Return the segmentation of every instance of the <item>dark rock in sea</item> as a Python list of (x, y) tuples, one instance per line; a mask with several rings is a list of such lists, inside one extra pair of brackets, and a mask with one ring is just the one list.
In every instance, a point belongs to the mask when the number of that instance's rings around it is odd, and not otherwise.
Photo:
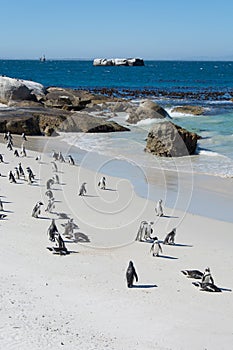
[(156, 103), (150, 100), (146, 100), (141, 103), (139, 107), (135, 108), (131, 107), (132, 108), (128, 110), (129, 112), (129, 116), (127, 120), (127, 122), (132, 123), (130, 124), (135, 124), (142, 120), (149, 119), (163, 119), (167, 117), (170, 117), (168, 113), (160, 106)]
[(147, 139), (146, 151), (158, 156), (169, 157), (179, 157), (184, 156), (191, 155), (195, 154), (196, 147), (197, 145), (197, 141), (200, 137), (195, 133), (191, 132), (176, 125), (168, 121), (164, 121), (159, 123), (154, 124), (149, 133)]
[(183, 106), (178, 106), (172, 109), (172, 112), (177, 112), (185, 114), (199, 115), (203, 115), (205, 112), (205, 111), (204, 107), (198, 106), (189, 105), (185, 105)]

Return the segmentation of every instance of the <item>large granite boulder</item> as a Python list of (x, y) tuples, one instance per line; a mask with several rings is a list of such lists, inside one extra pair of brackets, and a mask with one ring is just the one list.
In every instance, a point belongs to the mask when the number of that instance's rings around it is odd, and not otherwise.
[(129, 131), (129, 129), (113, 121), (109, 121), (102, 118), (91, 116), (86, 113), (83, 113), (77, 112), (75, 113), (74, 113), (62, 123), (61, 123), (57, 129), (58, 131), (69, 132), (76, 132), (95, 133), (100, 132), (104, 133), (106, 132), (110, 132)]
[(147, 139), (146, 151), (158, 156), (171, 157), (177, 157), (191, 155), (195, 154), (197, 143), (197, 141), (200, 137), (196, 133), (190, 132), (185, 129), (170, 122), (164, 121), (165, 122), (155, 123), (149, 132)]
[(0, 132), (3, 133), (10, 131), (13, 134), (20, 134), (24, 133), (27, 135), (32, 135), (36, 136), (42, 134), (39, 125), (38, 119), (34, 117), (19, 117), (21, 118), (15, 117), (17, 118), (9, 118), (2, 120), (0, 120)]
[(147, 100), (140, 103), (139, 107), (132, 107), (128, 110), (129, 112), (129, 116), (127, 120), (127, 122), (131, 123), (132, 124), (136, 124), (140, 121), (147, 119), (159, 119), (170, 118), (169, 114), (160, 106), (156, 103), (150, 100)]
[(46, 107), (63, 109), (68, 110), (80, 110), (86, 107), (87, 104), (91, 103), (92, 99), (94, 99), (94, 95), (86, 91), (82, 90), (77, 90), (62, 88), (55, 87), (51, 87), (47, 89), (47, 93), (43, 101), (43, 103)]
[(204, 107), (200, 106), (186, 105), (182, 106), (173, 107), (172, 112), (176, 112), (190, 115), (201, 115), (205, 113), (205, 111)]
[(25, 80), (16, 79), (3, 76), (0, 76), (0, 103), (8, 104), (10, 100), (19, 100), (17, 101), (26, 100), (32, 100), (36, 101), (40, 96), (40, 98), (44, 96), (45, 89), (42, 85), (38, 83)]
[(4, 112), (0, 111), (0, 132), (3, 133), (9, 131), (14, 134), (22, 134), (23, 131), (27, 135), (51, 135), (58, 131), (69, 132), (108, 132), (129, 131), (129, 129), (114, 122), (106, 120), (102, 118), (92, 116), (86, 113), (72, 112), (58, 109), (46, 108), (42, 107), (38, 108), (34, 107), (35, 108), (19, 108)]

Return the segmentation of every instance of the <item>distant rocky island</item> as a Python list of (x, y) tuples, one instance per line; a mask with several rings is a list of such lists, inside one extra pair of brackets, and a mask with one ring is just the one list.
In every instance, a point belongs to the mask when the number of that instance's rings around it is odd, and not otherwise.
[(143, 59), (139, 58), (113, 58), (109, 59), (105, 58), (96, 58), (95, 60), (94, 58), (93, 65), (96, 66), (144, 66), (144, 62)]

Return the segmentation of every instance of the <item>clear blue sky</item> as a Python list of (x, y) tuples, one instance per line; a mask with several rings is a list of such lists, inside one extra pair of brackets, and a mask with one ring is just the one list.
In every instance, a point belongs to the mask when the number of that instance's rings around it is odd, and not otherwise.
[(116, 0), (4, 0), (0, 0), (1, 19), (0, 24), (0, 58), (29, 58), (36, 59), (43, 54), (48, 58), (82, 58), (107, 57), (140, 57), (146, 59), (227, 59), (233, 60), (233, 0)]

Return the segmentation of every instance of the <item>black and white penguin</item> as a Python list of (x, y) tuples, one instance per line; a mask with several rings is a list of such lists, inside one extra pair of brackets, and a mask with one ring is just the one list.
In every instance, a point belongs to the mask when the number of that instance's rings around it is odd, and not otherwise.
[(55, 234), (58, 234), (58, 230), (56, 225), (55, 223), (55, 219), (52, 219), (52, 221), (49, 227), (47, 232), (49, 240), (53, 242), (55, 242)]
[(175, 228), (170, 232), (168, 233), (163, 242), (163, 244), (172, 245), (175, 243), (176, 228)]
[(162, 254), (162, 248), (157, 237), (154, 237), (154, 241), (151, 246), (150, 252), (151, 252), (153, 257), (157, 256), (155, 257), (159, 256), (160, 251)]
[(86, 186), (86, 182), (84, 182), (81, 186), (79, 190), (79, 196), (83, 196), (87, 193)]
[(41, 206), (44, 204), (40, 201), (38, 202), (37, 202), (33, 209), (32, 213), (32, 217), (37, 218), (38, 218), (39, 214), (40, 216), (41, 210), (40, 211), (41, 207)]
[(183, 270), (181, 271), (186, 277), (196, 279), (202, 279), (203, 275), (203, 272), (202, 272), (198, 270)]
[(160, 199), (157, 204), (156, 209), (155, 207), (156, 215), (160, 217), (164, 215), (162, 203), (162, 199)]
[(101, 188), (99, 189), (104, 189), (105, 191), (106, 187), (106, 178), (103, 176), (100, 180), (98, 184), (98, 186)]
[(128, 288), (130, 288), (134, 285), (133, 284), (135, 278), (137, 283), (138, 281), (138, 277), (134, 266), (132, 261), (130, 261), (126, 272), (126, 276), (127, 284)]
[(70, 155), (68, 155), (68, 160), (71, 165), (75, 165), (75, 163), (73, 157)]
[(15, 177), (14, 176), (12, 172), (13, 171), (9, 171), (8, 178), (11, 183), (16, 183)]
[(53, 179), (49, 179), (46, 183), (46, 186), (47, 190), (50, 190), (52, 185), (54, 184), (54, 180)]

